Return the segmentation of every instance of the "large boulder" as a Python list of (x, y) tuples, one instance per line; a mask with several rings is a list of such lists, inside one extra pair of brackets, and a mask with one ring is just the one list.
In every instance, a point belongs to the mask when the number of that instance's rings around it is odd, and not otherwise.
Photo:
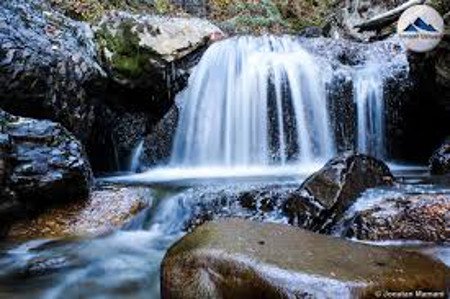
[(52, 122), (16, 117), (0, 110), (0, 182), (1, 188), (0, 195), (0, 213), (2, 221), (17, 215), (35, 211), (54, 203), (67, 202), (71, 200), (87, 198), (89, 192), (91, 180), (91, 171), (82, 146), (62, 125)]
[(74, 21), (53, 10), (46, 1), (26, 0), (0, 1), (0, 107), (11, 113), (22, 116), (51, 119), (61, 123), (83, 141), (87, 139), (94, 123), (93, 107), (92, 102), (99, 96), (98, 92), (105, 83), (105, 74), (96, 60), (96, 48), (93, 38), (93, 32), (88, 25)]
[(285, 203), (284, 211), (288, 215), (290, 223), (302, 227), (318, 231), (327, 231), (336, 220), (342, 216), (345, 211), (358, 197), (366, 189), (384, 185), (390, 185), (393, 181), (393, 177), (387, 165), (381, 161), (369, 156), (346, 152), (328, 162), (322, 169), (315, 173), (306, 180), (297, 191), (292, 193), (290, 197)]
[(146, 90), (146, 97), (141, 99), (143, 104), (147, 102), (156, 102), (162, 105), (173, 104), (168, 100), (173, 100), (174, 95), (184, 87), (189, 76), (189, 71), (196, 63), (208, 44), (212, 36), (217, 33), (221, 33), (220, 29), (209, 22), (205, 20), (194, 18), (187, 18), (165, 17), (153, 15), (136, 15), (117, 11), (113, 11), (104, 16), (95, 29), (96, 39), (99, 46), (103, 65), (115, 82), (126, 89)]
[(231, 219), (208, 223), (200, 227), (170, 248), (165, 257), (162, 266), (161, 297), (175, 299), (206, 298), (373, 298), (377, 295), (396, 291), (411, 292), (418, 290), (436, 291), (444, 296), (448, 287), (450, 271), (444, 264), (417, 253), (366, 245), (338, 239), (283, 225), (273, 224), (262, 224), (248, 221)]
[(450, 138), (448, 141), (443, 144), (434, 152), (429, 161), (429, 166), (431, 174), (440, 175), (450, 174)]
[(376, 199), (372, 199), (368, 202), (352, 210), (343, 222), (339, 230), (342, 236), (362, 240), (378, 241), (391, 240), (419, 240), (429, 242), (450, 242), (450, 233), (448, 230), (448, 222), (450, 219), (450, 196), (446, 194), (424, 194), (420, 195), (389, 196)]

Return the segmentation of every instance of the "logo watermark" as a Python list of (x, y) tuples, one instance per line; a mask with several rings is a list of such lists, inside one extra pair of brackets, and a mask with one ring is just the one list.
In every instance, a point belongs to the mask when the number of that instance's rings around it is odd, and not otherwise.
[(405, 11), (401, 16), (398, 22), (397, 29), (399, 37), (401, 38), (408, 49), (415, 52), (426, 52), (435, 48), (442, 39), (444, 30), (444, 21), (440, 14), (433, 8), (427, 5), (415, 5)]

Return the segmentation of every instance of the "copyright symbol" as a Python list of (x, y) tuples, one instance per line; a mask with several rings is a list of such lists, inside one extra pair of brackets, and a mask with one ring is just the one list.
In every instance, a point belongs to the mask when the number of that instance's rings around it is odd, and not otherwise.
[(382, 291), (376, 291), (374, 295), (375, 295), (376, 298), (381, 298), (382, 296)]

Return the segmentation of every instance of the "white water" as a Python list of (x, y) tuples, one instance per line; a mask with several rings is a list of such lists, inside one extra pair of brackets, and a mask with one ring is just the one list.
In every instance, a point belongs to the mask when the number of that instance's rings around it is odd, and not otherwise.
[(386, 153), (385, 150), (385, 109), (383, 94), (383, 79), (378, 66), (372, 65), (368, 65), (354, 73), (354, 100), (356, 104), (357, 114), (357, 148), (358, 152), (368, 154), (380, 158), (384, 158)]
[(140, 159), (142, 155), (144, 148), (144, 139), (140, 140), (135, 148), (132, 153), (130, 163), (129, 171), (132, 172), (137, 172), (139, 168), (140, 164)]
[(311, 162), (324, 161), (332, 156), (335, 152), (332, 129), (329, 124), (329, 118), (326, 99), (325, 83), (329, 70), (320, 67), (315, 58), (303, 49), (298, 40), (288, 37), (246, 37), (234, 38), (212, 45), (206, 52), (191, 76), (187, 89), (180, 95), (178, 101), (182, 106), (170, 166), (183, 167), (235, 167), (285, 165), (290, 162)]

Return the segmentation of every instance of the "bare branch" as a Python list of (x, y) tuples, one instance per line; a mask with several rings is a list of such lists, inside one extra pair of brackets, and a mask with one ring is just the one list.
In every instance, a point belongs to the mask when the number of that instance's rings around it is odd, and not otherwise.
[(423, 4), (426, 0), (410, 0), (395, 8), (384, 13), (378, 15), (366, 21), (356, 25), (353, 27), (358, 29), (358, 31), (367, 31), (380, 30), (396, 21), (404, 11), (412, 6), (417, 5)]

